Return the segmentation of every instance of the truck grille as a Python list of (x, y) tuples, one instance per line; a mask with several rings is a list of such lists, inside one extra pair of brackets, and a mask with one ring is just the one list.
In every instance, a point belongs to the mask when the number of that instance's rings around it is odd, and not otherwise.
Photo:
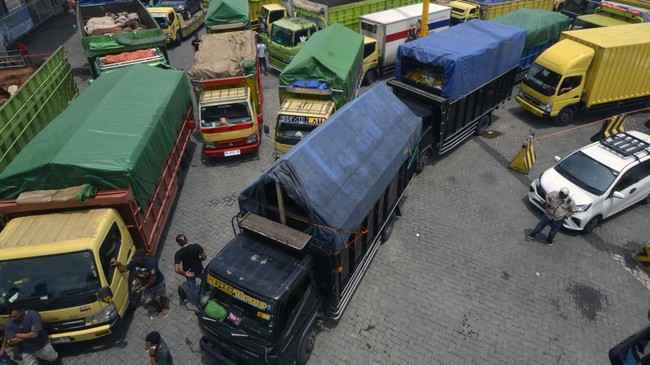
[(72, 330), (81, 329), (85, 328), (85, 319), (79, 319), (77, 320), (64, 321), (58, 322), (44, 323), (43, 326), (47, 333), (59, 333), (68, 331)]
[(220, 149), (238, 147), (247, 145), (247, 140), (246, 138), (243, 138), (239, 139), (231, 140), (227, 141), (215, 142), (213, 143), (215, 147), (215, 148)]
[(524, 100), (536, 107), (540, 108), (540, 102), (534, 98), (524, 92), (521, 92), (520, 95)]

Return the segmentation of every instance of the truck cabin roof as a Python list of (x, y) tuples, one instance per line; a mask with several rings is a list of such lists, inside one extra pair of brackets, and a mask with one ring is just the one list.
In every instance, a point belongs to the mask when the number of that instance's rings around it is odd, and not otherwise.
[(309, 268), (311, 260), (310, 256), (296, 252), (295, 254), (286, 249), (281, 249), (279, 244), (249, 232), (243, 231), (223, 248), (215, 258), (210, 261), (208, 269), (211, 274), (215, 275), (233, 285), (267, 298), (278, 300), (285, 292), (287, 287), (291, 287)]

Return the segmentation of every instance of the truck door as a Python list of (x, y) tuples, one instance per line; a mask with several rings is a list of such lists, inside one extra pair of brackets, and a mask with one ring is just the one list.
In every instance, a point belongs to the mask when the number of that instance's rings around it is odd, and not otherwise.
[(131, 250), (128, 248), (134, 246), (130, 244), (123, 245), (123, 238), (124, 234), (129, 235), (125, 227), (120, 228), (117, 222), (114, 222), (108, 232), (99, 249), (99, 259), (105, 279), (112, 291), (113, 295), (113, 300), (120, 315), (123, 315), (128, 305), (129, 293), (129, 273), (120, 274), (115, 267), (110, 265), (111, 258), (117, 258), (120, 262), (127, 263)]
[(304, 364), (308, 359), (313, 348), (314, 324), (317, 312), (317, 302), (316, 291), (310, 275), (306, 275), (299, 283), (288, 295), (285, 300), (280, 313), (280, 324), (281, 342), (282, 364), (291, 364), (297, 360), (299, 364)]

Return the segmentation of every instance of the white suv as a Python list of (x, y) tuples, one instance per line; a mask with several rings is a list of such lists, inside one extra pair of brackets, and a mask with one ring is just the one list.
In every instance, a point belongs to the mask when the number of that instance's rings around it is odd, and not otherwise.
[(574, 230), (581, 230), (587, 233), (599, 225), (602, 220), (619, 212), (639, 202), (650, 203), (650, 136), (637, 131), (624, 132), (584, 147), (562, 159), (556, 156), (557, 164), (544, 172), (532, 182), (528, 195), (530, 202), (544, 211), (544, 203), (547, 192), (559, 190), (563, 187), (568, 187), (577, 207), (577, 212), (564, 222), (564, 227)]

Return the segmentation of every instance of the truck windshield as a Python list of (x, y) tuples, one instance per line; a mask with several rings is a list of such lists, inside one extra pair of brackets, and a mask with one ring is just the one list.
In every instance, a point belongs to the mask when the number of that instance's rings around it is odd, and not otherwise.
[(300, 140), (305, 137), (320, 124), (308, 124), (308, 117), (302, 116), (278, 115), (278, 125), (276, 133), (276, 137), (295, 139), (296, 143)]
[(0, 314), (7, 314), (9, 304), (18, 301), (24, 301), (27, 307), (39, 309), (53, 309), (49, 305), (60, 299), (92, 293), (100, 288), (100, 279), (91, 250), (64, 254), (0, 261)]
[(579, 151), (568, 157), (555, 166), (555, 170), (561, 175), (573, 183), (590, 192), (596, 195), (602, 195), (614, 181), (617, 175), (616, 172), (588, 156), (582, 152)]
[(166, 14), (152, 14), (152, 15), (154, 19), (162, 29), (169, 27), (168, 20)]
[(273, 25), (271, 39), (275, 42), (283, 46), (290, 47), (295, 46), (294, 41), (294, 34), (291, 30), (275, 25)]
[(528, 72), (524, 78), (523, 83), (538, 92), (546, 96), (554, 95), (562, 75), (560, 75), (535, 63), (530, 68)]
[(219, 105), (214, 105), (201, 107), (201, 127), (208, 128), (245, 123), (251, 121), (251, 115), (249, 105), (245, 102), (238, 103), (235, 103)]
[(270, 343), (272, 338), (274, 317), (273, 306), (265, 301), (257, 299), (250, 295), (208, 274), (205, 283), (201, 289), (200, 301), (204, 306), (204, 311), (205, 315), (218, 321), (230, 329), (235, 335), (248, 336), (259, 340), (265, 343)]

